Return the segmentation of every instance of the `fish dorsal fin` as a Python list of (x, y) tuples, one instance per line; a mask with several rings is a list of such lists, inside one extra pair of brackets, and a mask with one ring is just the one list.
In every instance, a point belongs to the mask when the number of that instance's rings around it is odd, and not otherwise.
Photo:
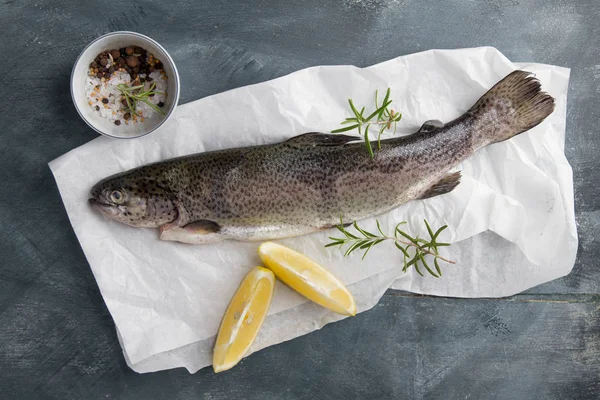
[(445, 175), (440, 180), (425, 191), (421, 195), (418, 199), (424, 199), (447, 193), (453, 190), (460, 182), (461, 172), (449, 173)]
[(441, 121), (437, 120), (427, 120), (421, 127), (418, 132), (429, 132), (437, 129), (441, 129), (444, 125)]
[(305, 147), (328, 146), (337, 146), (345, 144), (352, 141), (360, 140), (360, 138), (356, 136), (337, 134), (328, 134), (316, 132), (309, 132), (292, 138), (284, 142), (285, 143), (294, 147)]

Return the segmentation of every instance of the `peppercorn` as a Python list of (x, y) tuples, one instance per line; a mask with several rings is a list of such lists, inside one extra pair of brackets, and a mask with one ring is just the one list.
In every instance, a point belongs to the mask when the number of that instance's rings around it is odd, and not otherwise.
[(102, 101), (103, 104), (108, 104), (109, 100), (107, 98), (103, 98)]
[(114, 121), (115, 125), (119, 126), (121, 123), (121, 121), (120, 120), (116, 120)]
[(137, 66), (139, 62), (137, 57), (133, 56), (128, 56), (126, 60), (129, 67), (133, 67)]
[(133, 55), (134, 51), (134, 47), (133, 46), (129, 46), (125, 48), (125, 53), (129, 56)]
[(120, 51), (116, 49), (114, 49), (110, 51), (110, 53), (114, 60), (115, 59), (116, 59), (120, 57)]
[(159, 105), (157, 106), (162, 108), (164, 105), (164, 103), (163, 102), (160, 102), (156, 105)]

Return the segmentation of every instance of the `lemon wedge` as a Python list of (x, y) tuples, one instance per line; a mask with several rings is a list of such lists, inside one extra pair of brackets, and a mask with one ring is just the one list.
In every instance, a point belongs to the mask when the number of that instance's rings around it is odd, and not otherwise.
[(213, 361), (213, 368), (215, 372), (225, 371), (233, 367), (245, 356), (254, 340), (267, 314), (273, 294), (275, 279), (273, 272), (263, 267), (255, 267), (245, 277), (229, 304), (221, 323), (214, 348)]
[(356, 312), (356, 304), (351, 294), (343, 284), (328, 271), (307, 257), (287, 247), (271, 242), (266, 242), (259, 245), (259, 255), (265, 266), (272, 270), (277, 278), (310, 300), (328, 309), (341, 314), (354, 316)]

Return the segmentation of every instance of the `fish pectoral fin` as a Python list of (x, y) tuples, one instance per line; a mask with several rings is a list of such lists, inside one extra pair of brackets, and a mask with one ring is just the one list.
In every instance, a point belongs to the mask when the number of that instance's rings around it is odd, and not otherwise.
[(168, 231), (176, 229), (180, 229), (195, 233), (217, 233), (221, 230), (221, 226), (217, 223), (213, 221), (209, 220), (200, 220), (192, 222), (187, 224), (182, 227), (179, 226), (176, 219), (174, 222), (163, 225), (159, 227), (161, 234)]
[(216, 222), (209, 220), (200, 220), (189, 223), (183, 227), (171, 226), (171, 224), (164, 225), (160, 227), (160, 239), (167, 241), (177, 241), (185, 243), (200, 244), (210, 243), (222, 240), (224, 237), (220, 234), (221, 226)]
[(422, 193), (418, 199), (424, 199), (447, 193), (451, 192), (460, 182), (461, 172), (447, 173), (442, 179)]
[(429, 132), (434, 130), (443, 128), (445, 124), (438, 120), (429, 120), (424, 123), (423, 124), (419, 130), (419, 132)]
[(198, 220), (185, 225), (182, 229), (195, 233), (200, 234), (205, 234), (216, 233), (220, 232), (221, 228), (219, 224), (213, 221), (209, 220)]
[(284, 142), (284, 143), (296, 148), (323, 146), (340, 146), (352, 141), (361, 140), (361, 138), (354, 136), (338, 134), (328, 134), (316, 132), (309, 132), (292, 138)]

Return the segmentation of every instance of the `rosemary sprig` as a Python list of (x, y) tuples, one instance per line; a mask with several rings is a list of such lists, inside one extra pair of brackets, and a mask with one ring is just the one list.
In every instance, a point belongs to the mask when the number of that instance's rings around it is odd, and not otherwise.
[(369, 137), (369, 128), (374, 124), (380, 126), (377, 138), (377, 149), (381, 150), (381, 136), (386, 129), (390, 130), (393, 125), (395, 135), (397, 123), (402, 118), (402, 114), (395, 111), (389, 108), (392, 102), (390, 98), (391, 89), (388, 88), (380, 107), (378, 100), (378, 90), (375, 94), (375, 110), (366, 117), (364, 115), (365, 107), (361, 108), (360, 113), (355, 106), (352, 99), (348, 99), (349, 104), (354, 117), (347, 118), (340, 124), (345, 125), (351, 124), (349, 126), (330, 131), (333, 133), (338, 133), (345, 132), (357, 129), (359, 134), (364, 137), (366, 147), (371, 158), (374, 158), (374, 154)]
[(138, 102), (143, 102), (156, 111), (164, 115), (165, 112), (147, 99), (153, 95), (164, 93), (155, 91), (154, 90), (156, 84), (153, 82), (148, 90), (143, 90), (144, 84), (133, 86), (129, 86), (123, 83), (116, 85), (125, 99), (129, 111), (139, 117), (142, 117), (137, 111)]
[[(419, 263), (425, 268), (428, 273), (437, 278), (441, 277), (442, 273), (438, 260), (452, 264), (456, 263), (439, 255), (438, 247), (449, 246), (449, 243), (438, 242), (437, 240), (441, 232), (447, 228), (447, 224), (443, 226), (434, 233), (426, 219), (424, 220), (430, 239), (428, 240), (417, 237), (413, 237), (406, 232), (400, 229), (401, 225), (406, 224), (406, 222), (401, 222), (396, 225), (393, 236), (385, 234), (382, 230), (378, 219), (377, 222), (378, 235), (359, 227), (356, 221), (352, 225), (357, 233), (349, 232), (344, 225), (340, 218), (340, 224), (335, 227), (345, 236), (341, 238), (329, 237), (332, 241), (324, 246), (326, 247), (339, 246), (341, 250), (344, 246), (348, 246), (344, 252), (344, 256), (348, 256), (353, 252), (359, 250), (363, 251), (363, 260), (372, 247), (385, 241), (393, 241), (395, 246), (404, 254), (404, 263), (403, 272), (407, 271), (409, 267), (413, 266), (418, 274), (424, 276), (419, 267)], [(433, 259), (434, 271), (430, 266), (426, 260), (427, 255)]]

